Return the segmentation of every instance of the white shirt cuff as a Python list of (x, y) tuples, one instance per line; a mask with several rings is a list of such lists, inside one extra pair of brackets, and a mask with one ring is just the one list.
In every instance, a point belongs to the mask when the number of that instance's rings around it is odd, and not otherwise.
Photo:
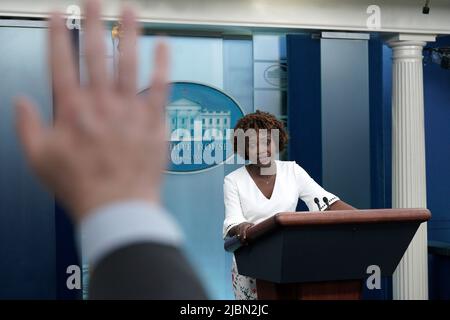
[[(339, 197), (332, 195), (328, 198), (328, 203), (330, 208), (332, 204), (339, 200), (340, 200)], [(324, 202), (322, 206), (321, 204), (320, 207), (320, 211), (324, 211), (328, 208), (326, 204)], [(318, 203), (320, 204), (320, 202)]]
[(143, 201), (124, 201), (106, 205), (95, 209), (91, 212), (81, 221), (78, 232), (79, 242), (82, 252), (83, 259), (91, 266), (97, 264), (100, 260), (113, 251), (134, 243), (151, 242), (155, 242), (173, 246), (180, 246), (182, 242), (182, 235), (175, 221), (167, 211), (159, 205)]

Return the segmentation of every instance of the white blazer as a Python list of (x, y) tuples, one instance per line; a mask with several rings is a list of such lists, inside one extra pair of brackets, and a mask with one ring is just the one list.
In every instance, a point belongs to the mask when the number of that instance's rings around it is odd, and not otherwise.
[(308, 207), (309, 211), (319, 211), (319, 206), (314, 202), (314, 198), (318, 198), (321, 206), (320, 210), (324, 210), (326, 206), (323, 201), (323, 197), (327, 197), (330, 205), (340, 199), (337, 196), (325, 190), (310, 177), (307, 172), (294, 161), (283, 161), (275, 160), (276, 164), (276, 178), (273, 192), (270, 199), (266, 198), (257, 186), (245, 167), (243, 166), (227, 175), (224, 179), (224, 192), (225, 214), (223, 229), (223, 236), (224, 238), (232, 227), (243, 222), (258, 223), (280, 212), (294, 212), (299, 198), (305, 202)]

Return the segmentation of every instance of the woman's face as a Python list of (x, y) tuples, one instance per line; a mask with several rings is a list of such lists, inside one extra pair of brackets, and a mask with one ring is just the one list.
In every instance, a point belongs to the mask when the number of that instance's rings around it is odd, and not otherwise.
[(250, 139), (248, 144), (246, 144), (247, 153), (250, 161), (254, 164), (263, 167), (270, 166), (273, 160), (275, 145), (271, 136), (268, 132), (258, 131), (256, 135), (256, 138)]

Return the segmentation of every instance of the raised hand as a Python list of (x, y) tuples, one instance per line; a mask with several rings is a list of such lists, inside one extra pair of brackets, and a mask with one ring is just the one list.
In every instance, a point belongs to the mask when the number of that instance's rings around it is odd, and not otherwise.
[(33, 103), (24, 98), (17, 99), (17, 129), (28, 160), (32, 168), (45, 184), (67, 207), (77, 222), (93, 209), (107, 203), (124, 200), (141, 200), (158, 203), (160, 185), (166, 158), (166, 152), (164, 111), (167, 93), (168, 49), (162, 42), (156, 47), (155, 70), (151, 84), (150, 94), (145, 98), (137, 96), (136, 51), (137, 26), (133, 11), (127, 7), (122, 13), (123, 35), (117, 80), (108, 76), (105, 58), (104, 32), (100, 18), (100, 6), (98, 1), (88, 1), (85, 10), (85, 49), (89, 82), (85, 87), (81, 87), (78, 80), (69, 34), (61, 15), (56, 13), (52, 14), (50, 21), (49, 51), (53, 85), (55, 118), (53, 126), (45, 126), (41, 120)]

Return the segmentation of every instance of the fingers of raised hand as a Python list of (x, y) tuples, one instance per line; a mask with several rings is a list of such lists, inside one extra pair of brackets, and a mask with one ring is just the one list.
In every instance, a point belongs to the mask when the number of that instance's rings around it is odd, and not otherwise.
[(101, 9), (100, 2), (97, 0), (86, 1), (86, 5), (85, 9), (86, 13), (85, 29), (86, 31), (84, 37), (86, 61), (87, 65), (87, 70), (89, 81), (89, 88), (98, 94), (103, 94), (108, 89), (110, 82), (107, 71), (105, 58), (106, 54), (104, 39), (105, 34), (101, 19)]
[(41, 151), (46, 129), (43, 125), (36, 108), (34, 104), (25, 98), (19, 98), (16, 102), (16, 128), (26, 156), (32, 165), (36, 165)]
[(149, 117), (153, 120), (152, 123), (153, 125), (165, 123), (164, 118), (168, 93), (169, 61), (169, 51), (167, 46), (164, 42), (160, 41), (156, 44), (154, 64), (155, 70), (152, 76), (150, 91), (148, 98), (149, 113), (150, 113)]
[(55, 116), (55, 122), (70, 120), (73, 116), (75, 105), (67, 102), (73, 97), (77, 95), (79, 89), (74, 57), (73, 50), (70, 39), (70, 35), (66, 28), (61, 14), (57, 13), (53, 13), (50, 18), (49, 49), (49, 61), (52, 73), (53, 92), (55, 99), (55, 106), (54, 110)]
[(135, 19), (135, 15), (133, 11), (130, 7), (125, 7), (122, 14), (123, 37), (121, 39), (121, 49), (119, 61), (119, 74), (117, 86), (120, 92), (127, 96), (132, 97), (136, 95), (137, 86), (136, 82), (137, 76), (136, 64), (137, 56), (136, 52), (137, 32), (138, 34), (137, 25)]

